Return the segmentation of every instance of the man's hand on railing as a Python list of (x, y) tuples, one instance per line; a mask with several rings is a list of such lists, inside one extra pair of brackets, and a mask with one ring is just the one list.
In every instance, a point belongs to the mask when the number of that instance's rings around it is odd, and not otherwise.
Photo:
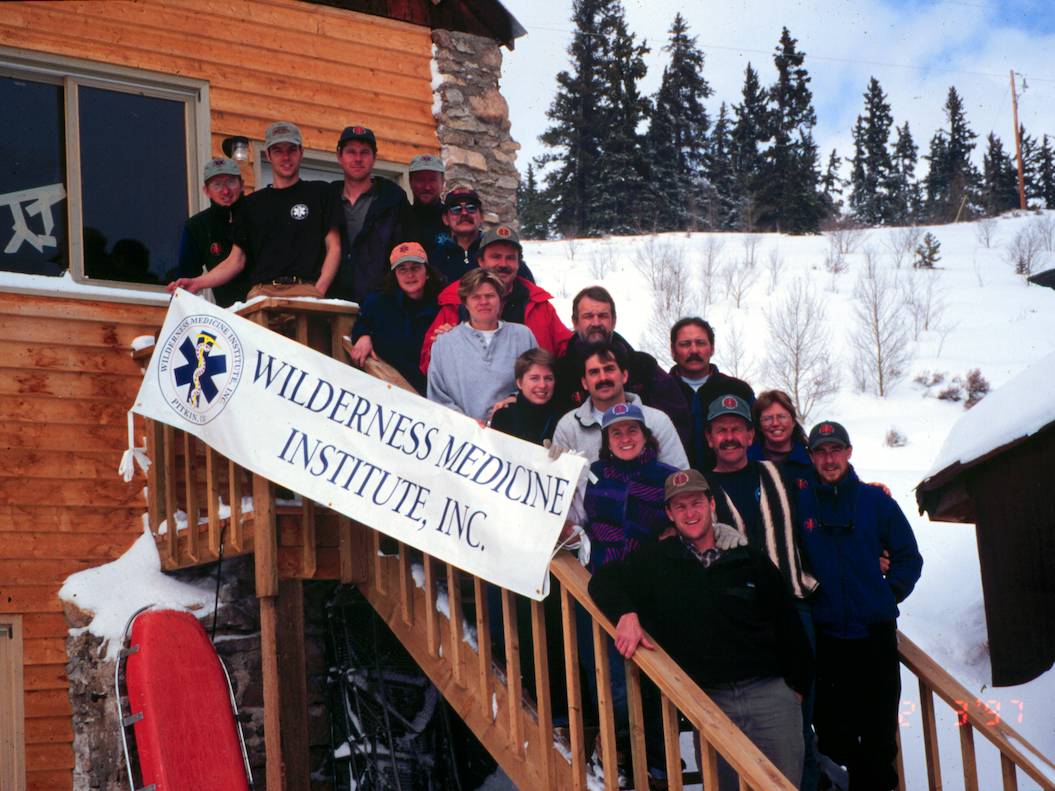
[(365, 334), (348, 349), (348, 355), (353, 365), (357, 367), (362, 368), (367, 359), (378, 359), (373, 347), (371, 337)]
[(648, 638), (641, 627), (636, 613), (631, 612), (622, 615), (616, 626), (615, 643), (616, 648), (622, 656), (629, 659), (633, 656), (639, 646), (648, 650), (652, 650), (656, 647)]

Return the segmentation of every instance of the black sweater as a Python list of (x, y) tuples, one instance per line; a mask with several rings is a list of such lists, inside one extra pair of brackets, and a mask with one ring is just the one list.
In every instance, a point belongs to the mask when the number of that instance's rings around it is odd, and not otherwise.
[(491, 421), (491, 427), (508, 434), (541, 446), (545, 440), (552, 438), (556, 424), (561, 415), (555, 411), (552, 399), (545, 405), (536, 405), (527, 400), (522, 393), (518, 393), (516, 402), (497, 411)]
[(625, 613), (636, 612), (642, 626), (702, 688), (762, 677), (783, 677), (794, 690), (804, 694), (813, 676), (813, 656), (801, 621), (780, 574), (765, 555), (748, 546), (726, 551), (706, 569), (689, 551), (677, 536), (642, 548), (625, 559), (602, 567), (590, 581), (589, 592), (600, 608), (615, 623)]

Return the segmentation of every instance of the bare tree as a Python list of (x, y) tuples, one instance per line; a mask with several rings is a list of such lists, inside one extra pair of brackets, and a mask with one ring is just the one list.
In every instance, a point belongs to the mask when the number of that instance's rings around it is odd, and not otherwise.
[(769, 278), (767, 294), (772, 294), (779, 284), (784, 266), (784, 260), (778, 247), (775, 246), (769, 249), (768, 256), (768, 265), (767, 269)]
[(1037, 230), (1037, 233), (1041, 241), (1042, 249), (1049, 253), (1055, 251), (1055, 215), (1049, 213), (1039, 215), (1032, 223)]
[(722, 345), (727, 352), (722, 354), (721, 358), (723, 366), (733, 377), (746, 381), (755, 380), (755, 366), (747, 347), (745, 334), (739, 321), (733, 320), (728, 325)]
[(704, 241), (702, 253), (703, 255), (700, 270), (700, 279), (701, 283), (700, 296), (703, 308), (707, 308), (713, 300), (715, 289), (715, 281), (721, 269), (721, 253), (725, 243), (716, 235), (708, 235)]
[(564, 241), (569, 258), (574, 261), (577, 250), (579, 246), (579, 242), (577, 238), (573, 236), (568, 236)]
[(997, 227), (997, 219), (990, 217), (985, 217), (975, 222), (975, 234), (977, 241), (987, 249), (990, 249), (994, 238)]
[(913, 340), (919, 340), (921, 332), (933, 330), (941, 321), (945, 308), (944, 299), (938, 287), (938, 272), (914, 269), (901, 282), (901, 290), (906, 312), (911, 319)]
[(597, 246), (590, 255), (589, 268), (591, 275), (598, 280), (604, 280), (615, 268), (615, 258), (613, 248), (611, 242), (605, 241)]
[(762, 236), (760, 234), (745, 234), (742, 239), (742, 243), (744, 251), (744, 261), (746, 266), (754, 269), (757, 263), (758, 251)]
[(671, 267), (683, 267), (684, 257), (680, 246), (668, 239), (661, 238), (654, 234), (641, 241), (635, 250), (633, 258), (634, 265), (644, 278), (649, 286), (654, 292), (664, 287), (667, 281)]
[(850, 337), (853, 354), (853, 368), (855, 383), (859, 390), (885, 397), (903, 376), (910, 358), (910, 320), (907, 316), (895, 276), (878, 268), (874, 252), (865, 251), (865, 269), (859, 274), (854, 291), (854, 312), (857, 324)]
[(668, 244), (663, 255), (658, 257), (659, 262), (651, 270), (653, 278), (653, 307), (646, 328), (646, 348), (660, 360), (669, 362), (669, 329), (676, 321), (692, 312), (692, 307), (697, 301), (690, 271), (681, 248)]
[(923, 235), (922, 229), (914, 225), (892, 228), (886, 237), (886, 244), (894, 261), (895, 268), (900, 269), (907, 259), (911, 259)]
[(797, 279), (790, 287), (781, 301), (765, 312), (769, 333), (768, 351), (764, 364), (766, 379), (790, 395), (804, 421), (820, 402), (837, 391), (839, 386), (838, 366), (831, 352), (831, 340), (826, 328), (824, 302), (804, 279)]
[(833, 275), (833, 277), (845, 272), (848, 267), (844, 250), (838, 239), (835, 239), (834, 232), (828, 236), (828, 250), (825, 257), (824, 263), (824, 267), (826, 271)]
[(723, 265), (721, 272), (726, 298), (733, 301), (736, 307), (740, 308), (744, 299), (757, 279), (758, 269), (748, 265), (746, 261), (734, 261), (730, 260)]
[(1043, 229), (1031, 223), (1019, 229), (1005, 250), (1005, 255), (1008, 261), (1014, 268), (1015, 273), (1028, 277), (1042, 261), (1044, 257), (1044, 246)]
[(864, 241), (867, 235), (864, 229), (851, 223), (842, 223), (827, 232), (830, 245), (834, 246), (843, 257), (856, 251)]

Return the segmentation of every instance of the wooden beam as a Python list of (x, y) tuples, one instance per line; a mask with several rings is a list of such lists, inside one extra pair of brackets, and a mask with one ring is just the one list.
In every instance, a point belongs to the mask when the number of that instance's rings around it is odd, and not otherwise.
[(279, 587), (279, 579), (277, 565), (277, 535), (272, 486), (269, 480), (261, 476), (253, 474), (253, 523), (256, 595), (261, 598), (277, 595)]

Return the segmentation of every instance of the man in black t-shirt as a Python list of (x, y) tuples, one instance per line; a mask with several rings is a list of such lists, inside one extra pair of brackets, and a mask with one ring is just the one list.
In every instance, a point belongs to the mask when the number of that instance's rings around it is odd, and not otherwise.
[(245, 268), (251, 285), (249, 297), (264, 294), (279, 296), (324, 296), (335, 278), (340, 260), (340, 207), (330, 187), (323, 182), (301, 181), (299, 172), (303, 153), (301, 133), (294, 124), (276, 121), (265, 131), (265, 148), (272, 167), (273, 183), (247, 197), (235, 223), (231, 254), (211, 271), (194, 278), (180, 278), (167, 285), (170, 292), (180, 287), (194, 293), (204, 288), (224, 285)]

